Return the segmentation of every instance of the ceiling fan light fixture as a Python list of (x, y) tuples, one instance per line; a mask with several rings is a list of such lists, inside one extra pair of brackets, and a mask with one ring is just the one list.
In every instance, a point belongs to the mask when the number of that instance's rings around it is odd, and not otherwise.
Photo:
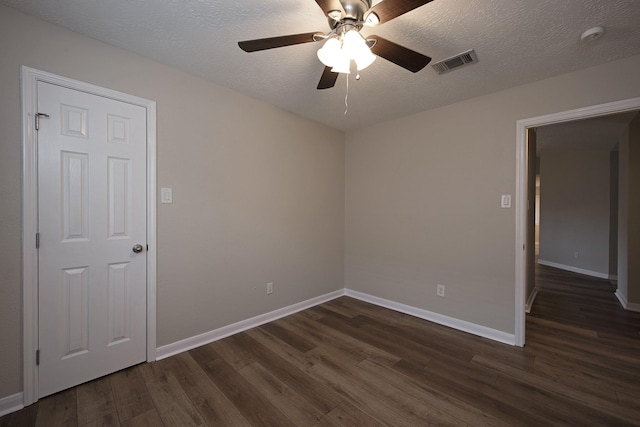
[(350, 74), (351, 59), (343, 48), (338, 54), (335, 58), (333, 65), (332, 72)]
[(336, 61), (336, 58), (340, 55), (341, 45), (340, 41), (336, 38), (329, 38), (325, 43), (322, 48), (318, 50), (317, 55), (320, 61), (326, 66), (333, 67)]
[(333, 37), (328, 39), (323, 46), (317, 53), (319, 60), (326, 66), (332, 67), (332, 72), (350, 74), (350, 61), (354, 59), (358, 71), (363, 70), (374, 62), (376, 57), (371, 51), (366, 41), (358, 31), (354, 30), (349, 30), (340, 37), (340, 39)]
[(349, 58), (354, 60), (356, 63), (358, 71), (363, 70), (374, 62), (376, 57), (371, 51), (365, 40), (359, 32), (354, 30), (350, 30), (344, 35), (343, 48), (348, 54)]
[(370, 65), (375, 61), (376, 57), (368, 48), (367, 51), (364, 51), (357, 56), (356, 56), (354, 60), (355, 60), (358, 72), (366, 68)]

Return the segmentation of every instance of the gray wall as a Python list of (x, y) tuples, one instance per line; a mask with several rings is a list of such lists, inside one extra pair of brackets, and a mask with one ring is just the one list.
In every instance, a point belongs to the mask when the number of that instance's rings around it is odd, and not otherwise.
[(629, 166), (628, 162), (629, 148), (629, 129), (627, 129), (620, 139), (619, 148), (619, 169), (618, 226), (618, 244), (617, 293), (622, 295), (625, 300), (628, 300), (628, 271), (627, 267), (628, 263), (628, 241), (629, 187), (629, 176), (628, 172)]
[[(157, 101), (157, 187), (173, 187), (174, 205), (158, 205), (157, 344), (161, 346), (320, 295), (343, 288), (344, 208), (344, 134), (181, 72), (0, 6), (0, 138), (0, 386), (0, 398), (22, 391), (21, 206), (21, 137), (19, 66), (24, 65)], [(274, 282), (274, 294), (266, 296), (266, 282)]]
[[(478, 324), (508, 333), (514, 333), (515, 321), (515, 209), (500, 209), (500, 194), (515, 194), (516, 172), (516, 120), (640, 96), (640, 79), (636, 78), (640, 65), (640, 55), (625, 60), (613, 62), (446, 106), (348, 133), (346, 153), (346, 224), (345, 283), (348, 288)], [(437, 283), (446, 285), (446, 298), (436, 297)]]
[(618, 207), (619, 203), (619, 152), (617, 147), (610, 154), (610, 204), (609, 237), (609, 276), (612, 278), (617, 278), (618, 260), (618, 219), (619, 211)]
[(610, 182), (610, 150), (597, 150), (550, 148), (541, 150), (540, 155), (541, 204), (540, 219), (540, 246), (539, 259), (541, 263), (549, 262), (571, 268), (577, 268), (605, 276), (609, 276)]
[(635, 310), (640, 310), (640, 114), (630, 124), (628, 130), (623, 137), (620, 144), (619, 181), (618, 262), (618, 291)]

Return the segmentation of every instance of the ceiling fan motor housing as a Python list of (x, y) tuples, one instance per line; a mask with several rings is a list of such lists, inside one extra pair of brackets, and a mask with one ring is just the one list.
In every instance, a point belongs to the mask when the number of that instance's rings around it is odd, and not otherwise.
[[(373, 62), (372, 58), (380, 57), (414, 73), (420, 71), (431, 61), (430, 57), (390, 41), (378, 35), (371, 35), (366, 39), (359, 33), (363, 26), (376, 27), (427, 4), (434, 0), (379, 0), (372, 6), (373, 0), (314, 0), (328, 19), (330, 31), (326, 33), (319, 31), (242, 41), (238, 42), (239, 47), (246, 52), (253, 52), (313, 42), (326, 41), (318, 53), (318, 57), (325, 67), (317, 89), (326, 89), (334, 86), (339, 73), (348, 73), (348, 64), (344, 61), (345, 56), (349, 61), (355, 60), (358, 70), (364, 69)], [(340, 59), (334, 54), (337, 46)]]
[[(344, 10), (345, 14), (343, 18), (339, 20), (335, 20), (330, 17), (328, 18), (329, 26), (333, 29), (345, 21), (354, 21), (359, 23), (364, 22), (365, 15), (371, 6), (371, 0), (340, 0)], [(360, 29), (363, 26), (360, 23)]]

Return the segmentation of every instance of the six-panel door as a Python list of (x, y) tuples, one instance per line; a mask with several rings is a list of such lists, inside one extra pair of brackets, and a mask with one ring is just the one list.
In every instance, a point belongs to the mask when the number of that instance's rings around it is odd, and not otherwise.
[(40, 245), (39, 254), (39, 398), (146, 360), (146, 250), (135, 254), (131, 248), (137, 244), (146, 245), (146, 108), (42, 82), (38, 82), (38, 110), (50, 116), (41, 119), (38, 135), (38, 193)]

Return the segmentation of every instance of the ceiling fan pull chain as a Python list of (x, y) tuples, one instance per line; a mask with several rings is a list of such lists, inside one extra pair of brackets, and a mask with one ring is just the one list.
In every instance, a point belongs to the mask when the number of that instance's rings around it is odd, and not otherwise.
[(348, 73), (346, 74), (347, 80), (346, 90), (345, 101), (345, 108), (344, 115), (347, 115), (348, 109), (348, 103), (349, 85), (349, 78), (350, 74)]

